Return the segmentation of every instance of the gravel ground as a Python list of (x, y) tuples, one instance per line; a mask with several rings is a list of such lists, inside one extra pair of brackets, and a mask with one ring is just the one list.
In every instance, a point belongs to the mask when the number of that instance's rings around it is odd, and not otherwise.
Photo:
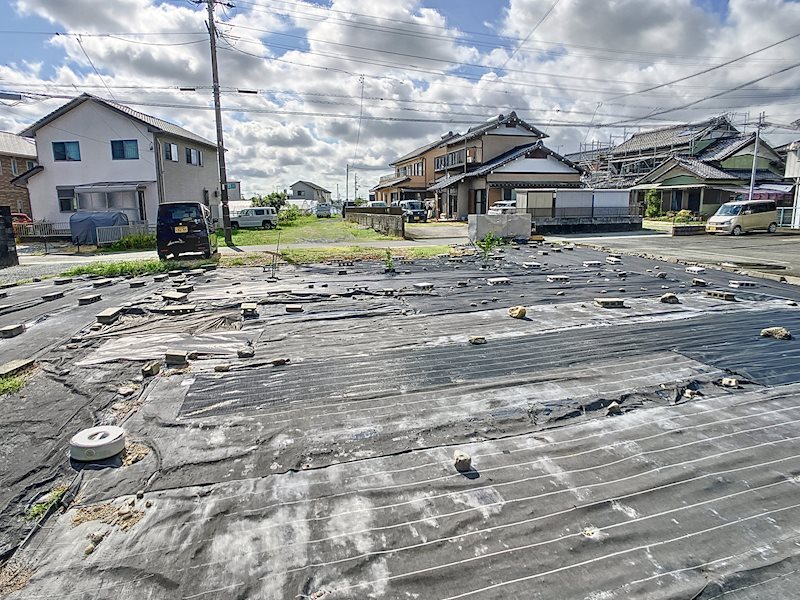
[(85, 263), (79, 262), (55, 262), (53, 263), (45, 263), (8, 267), (0, 270), (0, 283), (13, 283), (18, 281), (57, 275), (70, 268)]

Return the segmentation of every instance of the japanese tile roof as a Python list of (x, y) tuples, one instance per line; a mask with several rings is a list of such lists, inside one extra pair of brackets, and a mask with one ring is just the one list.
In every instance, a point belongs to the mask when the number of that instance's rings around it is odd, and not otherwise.
[(406, 154), (395, 159), (390, 165), (393, 166), (406, 161), (420, 156), (432, 149), (447, 143), (452, 139), (458, 135), (451, 132), (449, 132), (438, 139), (417, 148)]
[(455, 136), (446, 142), (449, 145), (462, 142), (479, 137), (484, 134), (502, 125), (511, 124), (518, 125), (530, 131), (541, 139), (549, 136), (543, 132), (519, 118), (516, 113), (512, 111), (509, 115), (499, 115), (482, 124), (472, 127), (464, 134)]
[(154, 131), (171, 134), (177, 137), (196, 142), (205, 146), (216, 149), (215, 143), (184, 128), (159, 118), (140, 112), (122, 104), (84, 93), (46, 115), (21, 132), (20, 136), (33, 137), (37, 130), (51, 122), (72, 109), (87, 101), (94, 101), (124, 115), (136, 120), (146, 125)]
[(380, 181), (377, 185), (370, 189), (370, 191), (376, 191), (382, 189), (393, 187), (397, 185), (411, 179), (407, 176), (400, 176)]
[(695, 155), (696, 159), (707, 161), (718, 161), (726, 159), (748, 145), (752, 143), (755, 137), (755, 133), (749, 134), (741, 134), (734, 136), (721, 138), (717, 140), (700, 152)]
[(689, 144), (693, 141), (700, 139), (709, 132), (718, 127), (726, 127), (736, 132), (725, 116), (719, 116), (697, 123), (682, 124), (653, 130), (635, 134), (627, 140), (612, 150), (611, 154), (615, 156), (635, 152), (654, 150), (659, 148), (680, 147)]
[(720, 169), (712, 165), (694, 158), (684, 157), (674, 157), (674, 161), (679, 165), (685, 169), (704, 179), (718, 180), (731, 179), (740, 179), (728, 171)]
[(35, 142), (19, 135), (8, 132), (0, 132), (0, 154), (17, 157), (21, 157), (31, 159), (36, 159), (37, 155)]

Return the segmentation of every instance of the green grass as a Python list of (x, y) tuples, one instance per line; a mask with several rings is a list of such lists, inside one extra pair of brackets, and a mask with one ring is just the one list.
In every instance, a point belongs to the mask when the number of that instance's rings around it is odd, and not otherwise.
[(47, 501), (34, 504), (25, 514), (24, 518), (29, 521), (34, 521), (40, 519), (51, 507), (60, 502), (66, 492), (69, 489), (67, 485), (59, 485), (50, 492), (47, 496)]
[(155, 234), (135, 234), (124, 237), (111, 245), (98, 248), (98, 252), (120, 252), (136, 250), (156, 250), (156, 238)]
[[(297, 249), (290, 249), (281, 251), (281, 255), (287, 263), (298, 264), (304, 264), (319, 263), (334, 260), (386, 260), (386, 248), (350, 247), (334, 247), (314, 249), (305, 248)], [(450, 250), (449, 246), (441, 245), (407, 248), (391, 248), (391, 256), (400, 256), (411, 259), (420, 259), (433, 257), (439, 254), (447, 254)]]
[[(239, 246), (266, 245), (276, 245), (280, 233), (280, 244), (301, 243), (342, 243), (362, 241), (388, 240), (394, 239), (378, 233), (370, 229), (361, 228), (352, 223), (344, 221), (341, 217), (319, 218), (312, 216), (301, 216), (292, 225), (284, 225), (272, 230), (252, 229), (241, 229), (233, 231), (232, 236), (234, 245)], [(224, 237), (220, 229), (217, 233), (219, 245), (224, 245)]]
[(143, 259), (139, 260), (98, 262), (74, 267), (62, 273), (63, 276), (71, 277), (82, 275), (93, 275), (105, 277), (128, 276), (135, 276), (162, 273), (172, 270), (184, 268), (195, 268), (201, 264), (206, 264), (214, 260), (208, 259), (185, 261), (161, 261), (157, 259)]
[(0, 396), (17, 392), (24, 387), (27, 382), (27, 376), (17, 374), (15, 375), (8, 375), (0, 377)]

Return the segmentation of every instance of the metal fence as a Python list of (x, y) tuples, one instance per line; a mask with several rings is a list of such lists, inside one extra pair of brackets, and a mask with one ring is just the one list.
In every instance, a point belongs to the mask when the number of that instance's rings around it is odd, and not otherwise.
[(145, 221), (133, 221), (127, 225), (96, 227), (97, 245), (99, 246), (112, 244), (130, 235), (138, 235), (155, 234), (155, 226), (151, 226)]
[(778, 215), (778, 227), (790, 227), (792, 223), (793, 213), (794, 209), (791, 207), (777, 207)]
[(576, 207), (534, 208), (522, 209), (522, 211), (531, 214), (532, 218), (559, 218), (563, 219), (578, 218), (601, 218), (639, 216), (639, 211), (637, 206), (628, 206), (624, 207)]
[(69, 238), (71, 235), (69, 222), (35, 222), (31, 223), (13, 223), (14, 234), (17, 238), (36, 239), (61, 238)]

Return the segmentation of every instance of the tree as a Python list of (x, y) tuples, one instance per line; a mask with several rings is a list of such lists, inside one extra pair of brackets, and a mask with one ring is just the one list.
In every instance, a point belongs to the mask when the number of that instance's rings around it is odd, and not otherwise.
[(287, 204), (287, 196), (285, 192), (273, 192), (265, 196), (254, 196), (251, 200), (251, 205), (255, 207), (262, 207), (266, 206), (273, 207), (278, 211)]
[(367, 203), (366, 202), (363, 198), (359, 197), (358, 196), (355, 200), (355, 205), (360, 207), (361, 206), (362, 206)]

